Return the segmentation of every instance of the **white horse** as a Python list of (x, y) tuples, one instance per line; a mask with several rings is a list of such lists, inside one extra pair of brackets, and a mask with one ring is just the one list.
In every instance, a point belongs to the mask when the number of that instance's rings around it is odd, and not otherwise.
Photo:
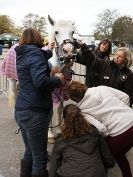
[[(52, 25), (52, 29), (50, 34), (49, 37), (49, 42), (51, 43), (55, 43), (55, 47), (53, 51), (53, 56), (49, 61), (52, 66), (57, 66), (59, 69), (64, 75), (66, 79), (66, 81), (70, 81), (71, 79), (71, 74), (67, 71), (70, 71), (71, 66), (71, 62), (66, 60), (66, 53), (67, 55), (72, 54), (73, 56), (74, 52), (73, 40), (74, 28), (74, 23), (70, 21), (66, 21), (62, 20), (55, 22), (57, 21), (53, 20), (49, 15), (48, 18), (48, 19), (51, 25)], [(67, 99), (67, 96), (65, 88), (63, 87), (64, 88), (55, 89), (52, 95), (53, 95), (53, 112), (50, 126), (54, 127), (52, 128), (50, 128), (49, 131), (49, 139), (55, 137), (59, 132), (60, 134), (60, 126), (62, 113), (63, 105), (62, 106), (63, 101)]]
[[(61, 73), (62, 71), (65, 76), (66, 80), (71, 80), (71, 74), (67, 74), (69, 73), (65, 71), (70, 69), (69, 61), (67, 64), (64, 64), (66, 54), (72, 54), (72, 53), (74, 49), (73, 44), (74, 24), (73, 22), (69, 21), (62, 20), (58, 21), (53, 20), (49, 15), (48, 19), (52, 27), (51, 32), (49, 35), (49, 43), (55, 43), (55, 47), (53, 50), (53, 56), (49, 61), (50, 64), (53, 68), (53, 66), (57, 66)], [(3, 74), (8, 78), (8, 93), (9, 101), (10, 105), (14, 106), (16, 99), (17, 93), (18, 93), (16, 84), (17, 80), (16, 63), (16, 54), (14, 49), (18, 44), (12, 47), (8, 52), (2, 65)], [(53, 95), (53, 112), (51, 124), (50, 126), (54, 127), (56, 128), (50, 128), (49, 133), (49, 138), (53, 138), (55, 136), (60, 132), (60, 127), (62, 108), (62, 103), (66, 98), (67, 96), (63, 86), (62, 88), (56, 89), (54, 90)]]

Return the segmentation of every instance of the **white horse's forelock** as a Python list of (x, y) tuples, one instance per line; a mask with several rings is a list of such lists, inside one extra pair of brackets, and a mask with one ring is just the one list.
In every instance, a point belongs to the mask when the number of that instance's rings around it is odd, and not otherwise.
[(66, 27), (67, 26), (72, 27), (73, 24), (72, 21), (69, 21), (62, 20), (58, 21), (55, 25), (55, 27)]

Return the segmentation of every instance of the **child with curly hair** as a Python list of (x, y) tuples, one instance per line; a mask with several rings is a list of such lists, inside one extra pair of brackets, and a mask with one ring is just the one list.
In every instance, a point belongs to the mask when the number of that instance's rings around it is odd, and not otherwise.
[(80, 110), (77, 106), (73, 104), (66, 105), (63, 111), (63, 115), (64, 121), (62, 127), (62, 131), (61, 135), (57, 138), (53, 148), (51, 159), (51, 164), (49, 173), (49, 177), (70, 177), (74, 176), (79, 177), (107, 177), (106, 170), (108, 168), (110, 168), (114, 166), (114, 161), (106, 144), (106, 143), (102, 137), (98, 132), (97, 129), (92, 126), (87, 121), (82, 114)]

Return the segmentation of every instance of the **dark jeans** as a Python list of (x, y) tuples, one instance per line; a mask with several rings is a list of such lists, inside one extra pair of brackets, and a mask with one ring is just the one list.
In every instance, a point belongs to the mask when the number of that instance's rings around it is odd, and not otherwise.
[(123, 177), (132, 177), (130, 166), (128, 160), (126, 156), (126, 154), (133, 146), (133, 127), (132, 127), (123, 133), (117, 136), (113, 137), (107, 137), (106, 140), (111, 151), (114, 156), (114, 157), (122, 172)]
[(31, 110), (25, 110), (21, 111), (15, 110), (15, 118), (20, 128), (25, 146), (25, 151), (23, 159), (27, 161), (31, 161), (33, 162), (32, 169), (32, 174), (35, 175), (46, 173), (45, 172), (47, 164), (47, 145), (48, 133), (49, 117), (48, 113), (43, 112), (39, 113), (40, 112), (34, 112)]

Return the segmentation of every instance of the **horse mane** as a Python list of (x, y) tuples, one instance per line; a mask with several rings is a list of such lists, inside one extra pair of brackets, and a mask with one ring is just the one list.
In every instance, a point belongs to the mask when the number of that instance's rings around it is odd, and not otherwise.
[(48, 36), (48, 39), (49, 43), (54, 43), (55, 41), (55, 37), (54, 30), (51, 30), (51, 31)]

